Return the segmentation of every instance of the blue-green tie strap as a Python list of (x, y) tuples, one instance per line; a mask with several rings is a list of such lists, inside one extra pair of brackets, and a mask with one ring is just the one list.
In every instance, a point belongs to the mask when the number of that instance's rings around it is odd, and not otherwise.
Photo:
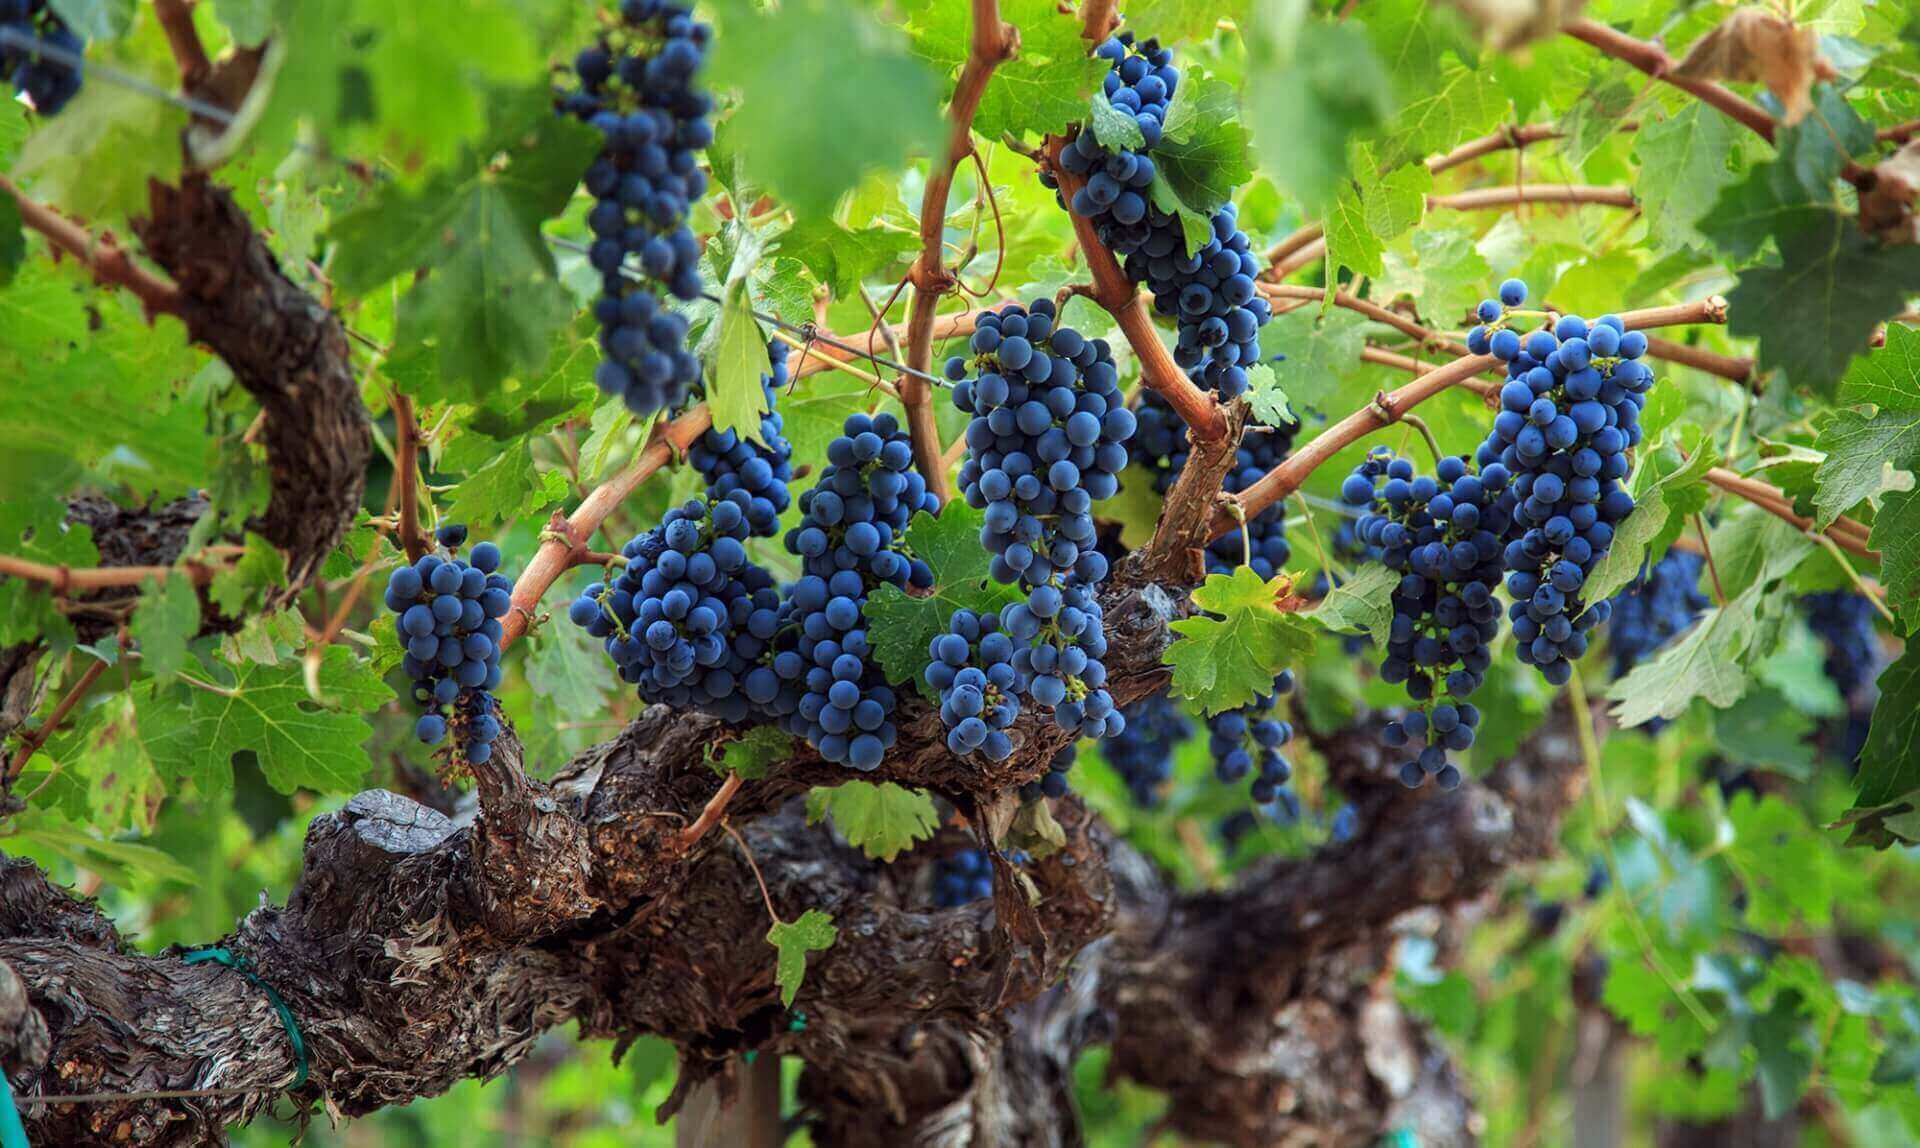
[[(260, 977), (247, 959), (223, 947), (215, 946), (191, 950), (183, 953), (182, 958), (187, 964), (217, 963), (231, 968), (240, 973), (265, 994), (276, 1011), (284, 1027), (296, 1059), (296, 1076), (289, 1089), (299, 1089), (309, 1078), (309, 1062), (306, 1043), (290, 1008), (274, 988)], [(15, 1148), (15, 1146), (0, 1141), (0, 1148)], [(25, 1148), (23, 1140), (19, 1148)]]
[(0, 1148), (31, 1148), (15, 1101), (11, 1085), (3, 1069), (0, 1069)]

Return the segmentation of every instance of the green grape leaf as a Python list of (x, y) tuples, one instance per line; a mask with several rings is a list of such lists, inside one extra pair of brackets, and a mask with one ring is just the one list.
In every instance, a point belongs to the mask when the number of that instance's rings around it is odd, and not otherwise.
[(1097, 142), (1110, 151), (1130, 150), (1141, 151), (1146, 149), (1145, 138), (1135, 117), (1114, 107), (1103, 91), (1096, 91), (1092, 99), (1090, 127)]
[[(89, 567), (99, 564), (100, 556), (94, 544), (91, 529), (81, 524), (65, 527), (66, 506), (59, 498), (0, 497), (0, 553), (51, 566)], [(45, 584), (18, 578), (0, 579), (0, 644), (8, 645), (50, 638), (61, 644), (71, 641), (71, 628)]]
[(131, 636), (138, 643), (144, 668), (155, 677), (164, 680), (170, 678), (186, 665), (188, 644), (200, 627), (200, 603), (193, 584), (185, 573), (176, 571), (162, 581), (155, 581), (142, 594), (130, 625)]
[(252, 605), (262, 599), (267, 591), (287, 585), (285, 557), (260, 535), (249, 532), (245, 538), (245, 550), (234, 565), (215, 574), (209, 588), (209, 597), (222, 612), (231, 617), (240, 617), (250, 612)]
[(189, 779), (204, 796), (219, 796), (233, 789), (233, 754), (251, 750), (266, 780), (279, 792), (290, 794), (301, 787), (325, 793), (354, 792), (372, 765), (362, 745), (372, 730), (364, 716), (391, 698), (391, 690), (346, 648), (335, 646), (326, 649), (315, 678), (323, 701), (309, 693), (301, 664), (210, 666), (193, 675), (201, 685), (144, 686), (135, 693), (141, 739), (162, 777)]
[(466, 522), (496, 522), (533, 514), (566, 498), (570, 492), (566, 474), (559, 470), (539, 470), (532, 451), (503, 447), (493, 458), (466, 476), (456, 489), (446, 515), (448, 520)]
[(943, 124), (940, 109), (944, 86), (934, 71), (907, 51), (903, 36), (878, 22), (866, 7), (829, 0), (797, 0), (765, 11), (745, 0), (726, 0), (716, 5), (724, 25), (712, 42), (709, 74), (717, 87), (735, 87), (741, 97), (733, 114), (736, 152), (758, 180), (768, 186), (802, 219), (830, 214), (837, 199), (870, 171), (894, 171), (910, 154), (933, 154), (942, 146)]
[[(514, 0), (412, 0), (400, 20), (388, 0), (351, 0), (353, 12), (334, 15), (334, 37), (304, 35), (300, 22), (308, 8), (332, 8), (319, 0), (296, 0), (280, 12), (286, 43), (305, 46), (337, 37), (345, 40), (353, 54), (340, 63), (344, 75), (330, 77), (338, 91), (339, 110), (345, 122), (377, 109), (379, 127), (429, 162), (443, 162), (483, 137), (498, 139), (488, 102), (493, 92), (542, 73), (548, 48), (539, 40), (537, 24), (552, 19)], [(378, 34), (353, 34), (364, 27)]]
[(870, 276), (890, 271), (918, 248), (917, 236), (909, 232), (878, 226), (849, 229), (826, 217), (805, 218), (777, 239), (776, 250), (798, 261), (837, 298), (854, 298), (862, 282)]
[(1739, 761), (1743, 766), (1774, 771), (1797, 780), (1810, 780), (1817, 763), (1815, 748), (1808, 739), (1816, 729), (1814, 721), (1789, 700), (1771, 688), (1754, 688), (1728, 709), (1713, 713), (1713, 740), (1729, 760)]
[(765, 776), (771, 767), (787, 760), (793, 755), (795, 738), (773, 726), (758, 726), (747, 731), (739, 737), (707, 747), (705, 763), (719, 773), (735, 772), (744, 780), (754, 780)]
[(1472, 68), (1449, 58), (1434, 75), (1424, 78), (1419, 86), (1407, 90), (1418, 93), (1402, 105), (1382, 140), (1379, 159), (1382, 172), (1409, 165), (1425, 169), (1421, 161), (1430, 153), (1443, 151), (1468, 138), (1487, 132), (1501, 121), (1509, 104), (1497, 77), (1489, 70)]
[(1792, 525), (1772, 515), (1754, 509), (1747, 512), (1725, 516), (1710, 534), (1710, 543), (1723, 592), (1729, 596), (1740, 596), (1752, 587), (1767, 586), (1789, 574), (1812, 553), (1814, 544)]
[(1779, 237), (1780, 266), (1758, 266), (1742, 271), (1739, 284), (1728, 294), (1731, 334), (1757, 337), (1761, 368), (1782, 370), (1790, 381), (1829, 396), (1855, 356), (1866, 352), (1868, 339), (1876, 325), (1901, 311), (1908, 296), (1920, 291), (1920, 247), (1883, 245), (1861, 234), (1853, 217), (1828, 210), (1808, 220), (1807, 225)]
[(530, 648), (522, 667), (528, 685), (536, 695), (551, 700), (559, 712), (577, 715), (600, 712), (606, 707), (609, 687), (619, 683), (609, 675), (605, 652), (600, 643), (580, 627), (566, 624), (543, 626), (524, 643)]
[(256, 46), (263, 43), (274, 29), (274, 0), (213, 0), (213, 10), (218, 20), (225, 25), (236, 44), (247, 46)]
[[(1295, 407), (1321, 408), (1336, 392), (1342, 383), (1357, 377), (1364, 368), (1360, 357), (1365, 344), (1366, 317), (1345, 308), (1326, 310), (1308, 305), (1275, 316), (1260, 338), (1285, 351), (1285, 359), (1270, 364), (1274, 383)], [(1279, 425), (1262, 412), (1262, 400), (1256, 390), (1255, 413), (1267, 425)]]
[(1152, 153), (1156, 169), (1155, 183), (1165, 181), (1187, 207), (1209, 216), (1230, 200), (1234, 190), (1253, 176), (1248, 129), (1240, 122), (1236, 96), (1230, 85), (1195, 69), (1184, 71), (1169, 107), (1162, 138)]
[(1696, 226), (1734, 176), (1731, 165), (1739, 127), (1721, 113), (1701, 103), (1689, 101), (1679, 113), (1645, 121), (1634, 139), (1634, 151), (1641, 167), (1634, 188), (1656, 245), (1669, 250), (1693, 242)]
[(776, 982), (780, 988), (783, 1007), (791, 1008), (805, 976), (808, 953), (827, 950), (836, 942), (838, 933), (829, 914), (817, 909), (809, 909), (793, 922), (776, 922), (766, 935), (767, 942), (777, 949)]
[(1682, 518), (1690, 511), (1679, 505), (1683, 491), (1704, 492), (1704, 475), (1721, 461), (1711, 440), (1701, 439), (1684, 459), (1670, 443), (1653, 453), (1636, 477), (1634, 485), (1635, 509), (1618, 526), (1611, 550), (1590, 572), (1581, 594), (1588, 601), (1601, 601), (1611, 597), (1636, 579), (1644, 562), (1657, 561), (1666, 548), (1658, 540), (1675, 536), (1667, 532), (1670, 516), (1679, 508)]
[(93, 826), (77, 823), (55, 812), (43, 810), (27, 810), (15, 817), (8, 840), (10, 852), (45, 861), (62, 860), (100, 875), (106, 882), (123, 887), (145, 878), (185, 885), (196, 883), (197, 875), (167, 853), (150, 846), (105, 837)]
[(1871, 547), (1881, 554), (1881, 579), (1889, 605), (1901, 612), (1911, 632), (1914, 623), (1909, 614), (1920, 602), (1920, 495), (1913, 491), (1889, 493), (1883, 501), (1882, 510), (1875, 518), (1869, 540)]
[(182, 167), (181, 133), (187, 125), (187, 113), (139, 92), (106, 83), (86, 83), (72, 102), (28, 137), (16, 160), (13, 175), (39, 199), (53, 203), (99, 227), (148, 214), (148, 180), (176, 183)]
[[(1099, 92), (1109, 63), (1090, 55), (1090, 44), (1082, 37), (1080, 21), (1052, 0), (1000, 0), (998, 18), (1019, 30), (1019, 52), (994, 67), (972, 122), (975, 133), (985, 139), (1061, 133), (1085, 115), (1089, 94)], [(911, 30), (915, 51), (941, 70), (943, 76), (953, 75), (966, 59), (973, 32), (970, 5), (922, 0), (914, 6)]]
[(1800, 810), (1773, 795), (1756, 802), (1752, 793), (1740, 792), (1730, 804), (1727, 813), (1734, 837), (1722, 855), (1740, 878), (1747, 896), (1744, 918), (1754, 928), (1776, 933), (1799, 924), (1816, 929), (1831, 924), (1834, 889), (1828, 862), (1830, 847), (1815, 833)]
[(806, 802), (808, 824), (817, 824), (831, 814), (836, 830), (851, 844), (861, 849), (869, 858), (889, 863), (917, 842), (930, 839), (940, 826), (940, 817), (931, 797), (926, 792), (890, 783), (876, 784), (855, 780), (831, 787), (814, 787)]
[(110, 833), (124, 829), (145, 832), (152, 828), (152, 814), (165, 790), (138, 736), (132, 699), (127, 692), (116, 692), (75, 714), (70, 727), (59, 731), (33, 763), (45, 766), (47, 777), (59, 772), (63, 786), (73, 788), (55, 800), (64, 811), (87, 819), (95, 827)]
[(1221, 23), (1235, 23), (1246, 29), (1253, 0), (1135, 0), (1127, 5), (1126, 13), (1130, 28), (1148, 30), (1165, 44), (1181, 40), (1207, 38)]
[(1195, 701), (1208, 715), (1245, 706), (1272, 694), (1274, 677), (1302, 658), (1313, 643), (1313, 631), (1300, 614), (1280, 609), (1280, 604), (1291, 592), (1291, 580), (1283, 574), (1264, 582), (1250, 567), (1239, 566), (1230, 574), (1212, 574), (1193, 594), (1194, 603), (1209, 614), (1173, 622), (1171, 627), (1180, 637), (1166, 651), (1165, 660), (1172, 668), (1175, 695)]
[[(1913, 809), (1920, 786), (1920, 644), (1910, 644), (1903, 656), (1881, 672), (1877, 683), (1880, 691), (1855, 779), (1856, 801), (1851, 817), (1901, 804)], [(1906, 834), (1908, 840), (1918, 839), (1920, 835)], [(1857, 831), (1854, 840), (1862, 840), (1864, 835)]]
[(1814, 447), (1827, 455), (1816, 471), (1814, 500), (1818, 524), (1823, 528), (1864, 500), (1877, 500), (1888, 491), (1912, 489), (1912, 472), (1920, 458), (1920, 330), (1901, 324), (1888, 325), (1885, 346), (1854, 360), (1840, 386), (1842, 402), (1873, 403), (1879, 408), (1871, 414), (1859, 409), (1841, 410), (1822, 431)]
[(1246, 370), (1249, 386), (1246, 396), (1256, 422), (1271, 427), (1281, 427), (1295, 423), (1299, 420), (1293, 409), (1291, 396), (1282, 385), (1274, 364), (1269, 362), (1259, 362)]
[(865, 608), (868, 633), (877, 659), (890, 681), (913, 681), (931, 702), (938, 695), (923, 679), (932, 641), (947, 630), (954, 611), (962, 609), (995, 614), (1005, 605), (1022, 598), (1014, 588), (991, 581), (989, 574), (991, 555), (979, 542), (985, 512), (957, 500), (944, 506), (938, 518), (923, 512), (915, 516), (903, 538), (905, 550), (927, 562), (935, 577), (929, 594), (909, 594), (894, 585), (882, 585), (869, 595)]
[(1591, 156), (1607, 141), (1636, 106), (1635, 92), (1619, 77), (1608, 77), (1590, 86), (1559, 119), (1557, 126), (1564, 137), (1559, 149), (1563, 159), (1574, 168), (1583, 168)]
[(1392, 593), (1401, 578), (1398, 573), (1380, 563), (1367, 563), (1356, 570), (1351, 577), (1332, 587), (1319, 605), (1307, 616), (1336, 634), (1369, 634), (1376, 648), (1383, 647), (1393, 616)]
[(762, 248), (756, 237), (747, 231), (736, 251), (734, 263), (724, 289), (722, 309), (706, 395), (716, 431), (735, 430), (744, 437), (763, 444), (761, 422), (769, 407), (765, 387), (772, 370), (767, 341), (755, 316), (749, 283), (751, 270)]
[(1181, 222), (1184, 244), (1182, 249), (1183, 253), (1203, 248), (1213, 237), (1210, 216), (1190, 206), (1157, 170), (1149, 190), (1149, 197), (1152, 203), (1163, 212), (1176, 217)]
[(1722, 607), (1708, 608), (1691, 629), (1612, 684), (1607, 696), (1617, 703), (1610, 712), (1623, 728), (1641, 725), (1657, 717), (1668, 720), (1680, 717), (1697, 697), (1723, 710), (1741, 698), (1750, 678), (1743, 664), (1746, 653), (1753, 644), (1760, 627), (1759, 611), (1763, 585), (1757, 584)]
[(842, 433), (846, 419), (852, 414), (871, 410), (877, 397), (868, 384), (837, 370), (823, 370), (800, 379), (778, 399), (786, 436), (793, 447), (794, 459), (823, 459), (830, 442)]
[(433, 346), (438, 385), (415, 390), (417, 399), (470, 399), (484, 395), (510, 374), (538, 372), (549, 358), (556, 336), (571, 323), (576, 308), (558, 279), (553, 256), (540, 230), (545, 220), (561, 213), (598, 145), (597, 134), (583, 124), (554, 115), (545, 87), (498, 98), (488, 142), (469, 151), (456, 165), (435, 171), (418, 187), (397, 182), (382, 185), (368, 204), (337, 219), (331, 232), (339, 250), (332, 270), (343, 290), (364, 294), (400, 275), (426, 268), (430, 273), (406, 292), (399, 306), (397, 341)]
[[(1323, 223), (1329, 259), (1335, 268), (1344, 267), (1375, 277), (1384, 273), (1383, 255), (1386, 244), (1416, 226), (1424, 215), (1426, 194), (1432, 186), (1432, 174), (1421, 164), (1414, 164), (1343, 185)], [(1355, 171), (1369, 171), (1372, 165), (1363, 161), (1355, 165)], [(1365, 148), (1357, 148), (1364, 158)]]
[(1363, 29), (1353, 24), (1305, 20), (1263, 20), (1244, 30), (1249, 42), (1250, 65), (1247, 77), (1247, 104), (1262, 171), (1314, 215), (1325, 209), (1346, 173), (1349, 144), (1380, 129), (1393, 114), (1392, 82)]

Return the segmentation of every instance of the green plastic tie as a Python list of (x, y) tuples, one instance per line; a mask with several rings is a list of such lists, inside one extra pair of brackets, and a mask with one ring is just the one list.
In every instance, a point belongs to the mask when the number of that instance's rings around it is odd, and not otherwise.
[[(297, 1070), (295, 1079), (287, 1088), (296, 1090), (305, 1084), (309, 1076), (309, 1061), (306, 1043), (290, 1008), (274, 988), (260, 977), (246, 958), (235, 954), (223, 947), (214, 946), (183, 952), (182, 959), (188, 964), (217, 963), (238, 971), (251, 983), (263, 991), (278, 1014), (288, 1037), (296, 1059)], [(0, 1148), (16, 1148), (16, 1146), (0, 1141)], [(26, 1148), (23, 1140), (19, 1148)]]
[(15, 1101), (11, 1085), (4, 1071), (0, 1068), (0, 1148), (31, 1148)]

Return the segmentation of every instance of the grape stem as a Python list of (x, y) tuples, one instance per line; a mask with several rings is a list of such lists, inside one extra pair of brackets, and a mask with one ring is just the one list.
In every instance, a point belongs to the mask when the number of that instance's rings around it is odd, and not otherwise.
[[(1018, 30), (1001, 20), (997, 0), (971, 0), (972, 34), (967, 58), (961, 69), (949, 108), (950, 130), (947, 152), (929, 173), (919, 212), (920, 253), (908, 275), (915, 289), (906, 330), (906, 363), (918, 371), (931, 372), (935, 320), (942, 298), (957, 287), (957, 277), (944, 264), (944, 241), (948, 198), (958, 166), (973, 153), (972, 122), (995, 68), (1019, 50)], [(951, 500), (952, 490), (943, 460), (929, 383), (908, 375), (902, 380), (901, 394), (916, 463), (932, 490), (944, 503)]]
[(416, 561), (431, 549), (420, 524), (419, 488), (420, 484), (419, 451), (422, 436), (411, 398), (395, 390), (390, 393), (389, 400), (396, 424), (395, 471), (393, 480), (398, 489), (399, 515), (397, 530), (400, 542), (410, 562)]
[(1416, 430), (1425, 441), (1436, 465), (1447, 456), (1439, 444), (1431, 429), (1424, 419), (1412, 414), (1401, 415), (1399, 420)]
[[(872, 388), (904, 403), (903, 391), (891, 383), (857, 366), (849, 359), (844, 360), (830, 357), (819, 358), (823, 369), (835, 370), (865, 382)], [(781, 330), (775, 329), (772, 334), (775, 339), (805, 355), (807, 366), (815, 361), (818, 348)], [(921, 386), (926, 386), (925, 381), (915, 380), (910, 376), (902, 376), (903, 385), (917, 383)], [(810, 370), (799, 374), (811, 374)]]
[(182, 89), (190, 94), (203, 84), (212, 71), (212, 64), (193, 22), (194, 3), (190, 0), (154, 0), (154, 11), (180, 72)]
[(681, 831), (675, 840), (675, 847), (682, 855), (690, 850), (714, 825), (722, 823), (728, 805), (742, 784), (742, 777), (736, 772), (730, 772), (727, 778), (706, 805), (696, 820)]
[[(6, 766), (4, 780), (9, 790), (34, 755), (54, 733), (109, 665), (105, 660), (96, 659), (79, 676), (48, 717), (41, 725), (24, 735), (20, 746)], [(120, 645), (125, 646), (127, 637), (122, 629)]]
[(1701, 552), (1709, 572), (1717, 606), (1724, 607), (1727, 602), (1727, 597), (1710, 544), (1702, 515), (1696, 513), (1690, 516), (1701, 547)]
[(38, 232), (89, 270), (97, 282), (103, 285), (124, 287), (141, 300), (149, 322), (158, 314), (178, 314), (181, 308), (180, 292), (176, 285), (146, 270), (110, 237), (95, 238), (84, 228), (26, 195), (7, 177), (0, 175), (0, 189), (15, 199), (23, 225)]
[(687, 450), (713, 425), (708, 405), (699, 403), (669, 423), (657, 426), (651, 441), (626, 469), (595, 488), (570, 515), (563, 518), (556, 512), (548, 527), (556, 535), (544, 539), (515, 584), (510, 612), (501, 620), (503, 631), (499, 645), (502, 649), (526, 633), (540, 599), (583, 555), (592, 553), (584, 544), (641, 483)]

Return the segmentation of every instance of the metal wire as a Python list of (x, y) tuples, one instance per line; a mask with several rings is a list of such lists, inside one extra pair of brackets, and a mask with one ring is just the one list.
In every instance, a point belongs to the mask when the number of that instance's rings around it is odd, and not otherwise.
[[(822, 332), (813, 324), (793, 324), (776, 316), (753, 310), (755, 318), (809, 341), (830, 346), (887, 369), (922, 380), (939, 387), (952, 387), (952, 381), (892, 361)], [(550, 246), (579, 254), (588, 254), (591, 249), (585, 244), (555, 236), (542, 236)], [(632, 281), (644, 281), (646, 277), (631, 268), (623, 265), (620, 272)], [(721, 297), (711, 292), (701, 291), (701, 297), (718, 305), (725, 303)]]

